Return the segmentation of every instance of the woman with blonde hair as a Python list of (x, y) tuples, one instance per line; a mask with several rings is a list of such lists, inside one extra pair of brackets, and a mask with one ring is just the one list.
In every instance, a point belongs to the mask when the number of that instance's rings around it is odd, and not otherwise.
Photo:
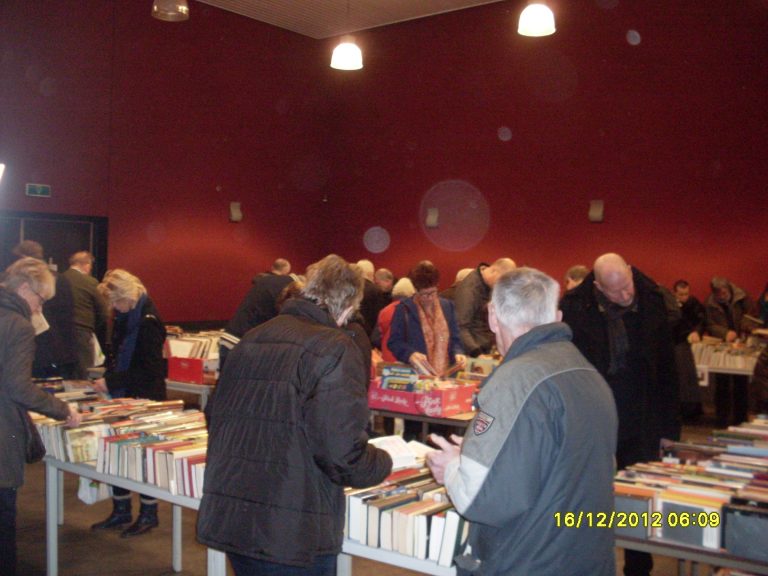
[[(121, 268), (106, 273), (98, 289), (115, 311), (112, 339), (112, 354), (104, 377), (95, 381), (93, 387), (114, 397), (131, 397), (165, 401), (167, 366), (163, 354), (166, 331), (155, 306), (139, 278)], [(129, 490), (113, 487), (113, 512), (106, 520), (92, 525), (92, 530), (123, 529), (121, 537), (131, 537), (147, 532), (158, 525), (157, 500), (142, 495), (139, 517), (132, 525), (131, 496)]]

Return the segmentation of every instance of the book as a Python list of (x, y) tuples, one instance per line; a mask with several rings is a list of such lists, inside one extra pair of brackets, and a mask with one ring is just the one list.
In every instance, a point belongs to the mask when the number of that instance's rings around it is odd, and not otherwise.
[(458, 553), (465, 537), (468, 526), (463, 518), (456, 510), (452, 508), (446, 511), (446, 520), (440, 550), (440, 555), (438, 559), (438, 565), (442, 566), (449, 567), (453, 564), (453, 560)]
[(434, 562), (438, 562), (439, 558), (446, 519), (447, 510), (436, 513), (432, 516), (429, 535), (429, 542), (427, 559)]

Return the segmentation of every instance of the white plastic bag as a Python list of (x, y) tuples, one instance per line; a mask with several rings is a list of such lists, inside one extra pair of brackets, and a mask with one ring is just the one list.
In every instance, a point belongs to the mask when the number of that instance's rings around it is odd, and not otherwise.
[(84, 503), (89, 505), (94, 504), (100, 501), (105, 500), (111, 497), (111, 487), (110, 485), (91, 480), (84, 477), (79, 477), (78, 498)]

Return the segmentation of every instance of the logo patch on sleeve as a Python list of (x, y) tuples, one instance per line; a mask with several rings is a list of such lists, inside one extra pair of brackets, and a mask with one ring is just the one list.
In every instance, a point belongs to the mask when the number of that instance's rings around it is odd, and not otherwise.
[(475, 435), (481, 435), (489, 429), (493, 423), (495, 418), (489, 414), (482, 411), (476, 415), (474, 422), (473, 428)]

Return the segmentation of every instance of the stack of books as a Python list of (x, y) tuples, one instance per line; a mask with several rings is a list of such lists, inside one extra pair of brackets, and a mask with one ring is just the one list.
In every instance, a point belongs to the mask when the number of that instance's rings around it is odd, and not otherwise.
[(371, 488), (346, 490), (347, 512), (344, 535), (350, 540), (372, 547), (392, 551), (447, 567), (452, 565), (454, 557), (459, 553), (468, 533), (469, 525), (454, 508), (443, 487), (436, 482), (427, 468), (411, 468), (395, 472), (382, 484)]
[(48, 454), (62, 461), (91, 464), (100, 472), (155, 485), (167, 489), (170, 493), (199, 498), (202, 494), (203, 479), (207, 446), (207, 431), (203, 413), (196, 410), (184, 410), (183, 401), (175, 400), (159, 402), (127, 398), (123, 399), (90, 401), (78, 403), (84, 419), (80, 427), (68, 428), (62, 423), (36, 414), (32, 417), (41, 434)]

